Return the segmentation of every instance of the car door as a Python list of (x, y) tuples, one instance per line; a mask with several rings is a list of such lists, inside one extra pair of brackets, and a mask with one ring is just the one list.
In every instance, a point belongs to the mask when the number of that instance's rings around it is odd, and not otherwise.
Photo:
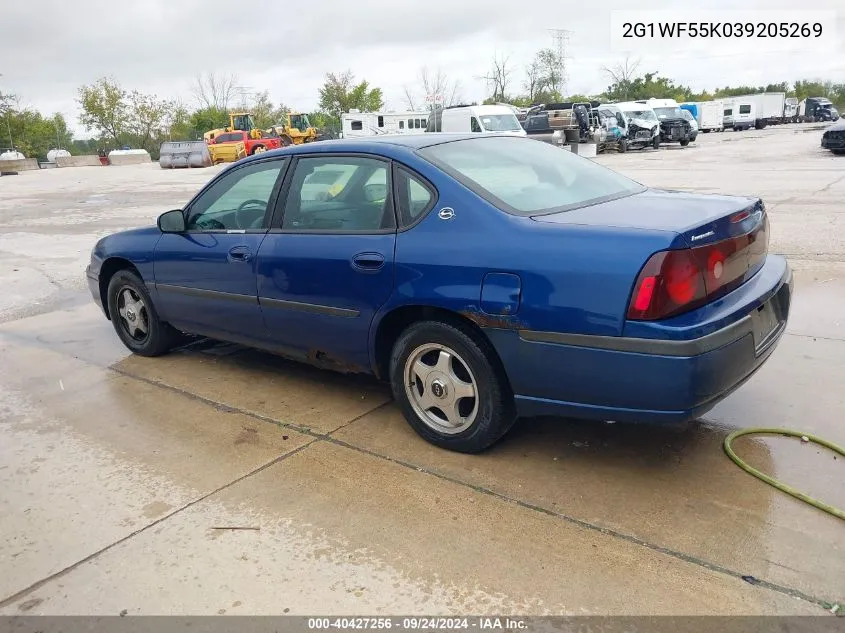
[(291, 166), (284, 202), (278, 206), (273, 226), (258, 253), (258, 296), (266, 327), (272, 337), (287, 353), (330, 365), (356, 368), (369, 367), (368, 334), (375, 313), (388, 299), (392, 291), (396, 222), (391, 189), (390, 162), (373, 156), (320, 154), (298, 157)]
[(225, 171), (200, 193), (185, 209), (186, 231), (182, 233), (164, 233), (156, 246), (154, 266), (156, 287), (159, 298), (157, 305), (162, 318), (177, 327), (196, 333), (232, 341), (244, 341), (265, 338), (266, 332), (257, 299), (256, 256), (265, 237), (287, 163), (286, 157), (249, 162)]

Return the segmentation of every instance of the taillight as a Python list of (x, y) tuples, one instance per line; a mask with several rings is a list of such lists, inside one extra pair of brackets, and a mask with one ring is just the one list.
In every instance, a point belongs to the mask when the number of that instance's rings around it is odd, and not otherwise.
[(651, 257), (639, 275), (628, 311), (628, 318), (638, 320), (650, 320), (666, 318), (692, 308), (706, 298), (704, 279), (691, 249), (658, 252)]
[(652, 320), (668, 318), (692, 310), (729, 292), (739, 286), (762, 266), (768, 250), (769, 228), (768, 219), (765, 214), (757, 227), (749, 233), (715, 243), (694, 248), (658, 252), (651, 257), (641, 271), (635, 284), (626, 318), (633, 320)]

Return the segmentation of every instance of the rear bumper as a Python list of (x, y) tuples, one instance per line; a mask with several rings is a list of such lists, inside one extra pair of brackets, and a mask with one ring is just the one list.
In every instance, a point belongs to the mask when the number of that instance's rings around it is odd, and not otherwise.
[[(792, 273), (783, 261), (783, 272), (757, 302), (752, 302), (728, 324), (699, 337), (684, 340), (591, 336), (528, 331), (489, 330), (488, 334), (503, 361), (515, 395), (518, 413), (522, 416), (550, 415), (605, 420), (664, 423), (681, 422), (700, 417), (750, 378), (768, 359), (785, 331), (792, 294)], [(777, 327), (763, 340), (755, 340), (762, 301), (776, 305)]]

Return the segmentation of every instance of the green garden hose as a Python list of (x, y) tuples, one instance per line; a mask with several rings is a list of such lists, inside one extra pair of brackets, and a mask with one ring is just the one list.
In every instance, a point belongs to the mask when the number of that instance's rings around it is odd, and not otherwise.
[(845, 457), (845, 448), (816, 436), (806, 433), (784, 429), (772, 428), (750, 428), (736, 431), (727, 436), (724, 441), (724, 449), (728, 456), (742, 469), (779, 490), (788, 494), (832, 515), (845, 520), (845, 511), (813, 498), (779, 481), (749, 465), (736, 455), (731, 445), (736, 438), (747, 435), (775, 435), (801, 438), (826, 448)]

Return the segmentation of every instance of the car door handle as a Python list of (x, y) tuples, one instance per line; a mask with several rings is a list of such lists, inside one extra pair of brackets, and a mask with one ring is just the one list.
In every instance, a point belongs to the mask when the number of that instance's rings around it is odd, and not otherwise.
[(372, 272), (381, 269), (385, 263), (385, 257), (381, 253), (369, 252), (364, 253), (360, 253), (352, 257), (352, 266), (356, 269), (365, 272)]
[(253, 255), (250, 249), (245, 246), (237, 246), (230, 249), (228, 253), (227, 260), (230, 262), (248, 262), (252, 260)]

